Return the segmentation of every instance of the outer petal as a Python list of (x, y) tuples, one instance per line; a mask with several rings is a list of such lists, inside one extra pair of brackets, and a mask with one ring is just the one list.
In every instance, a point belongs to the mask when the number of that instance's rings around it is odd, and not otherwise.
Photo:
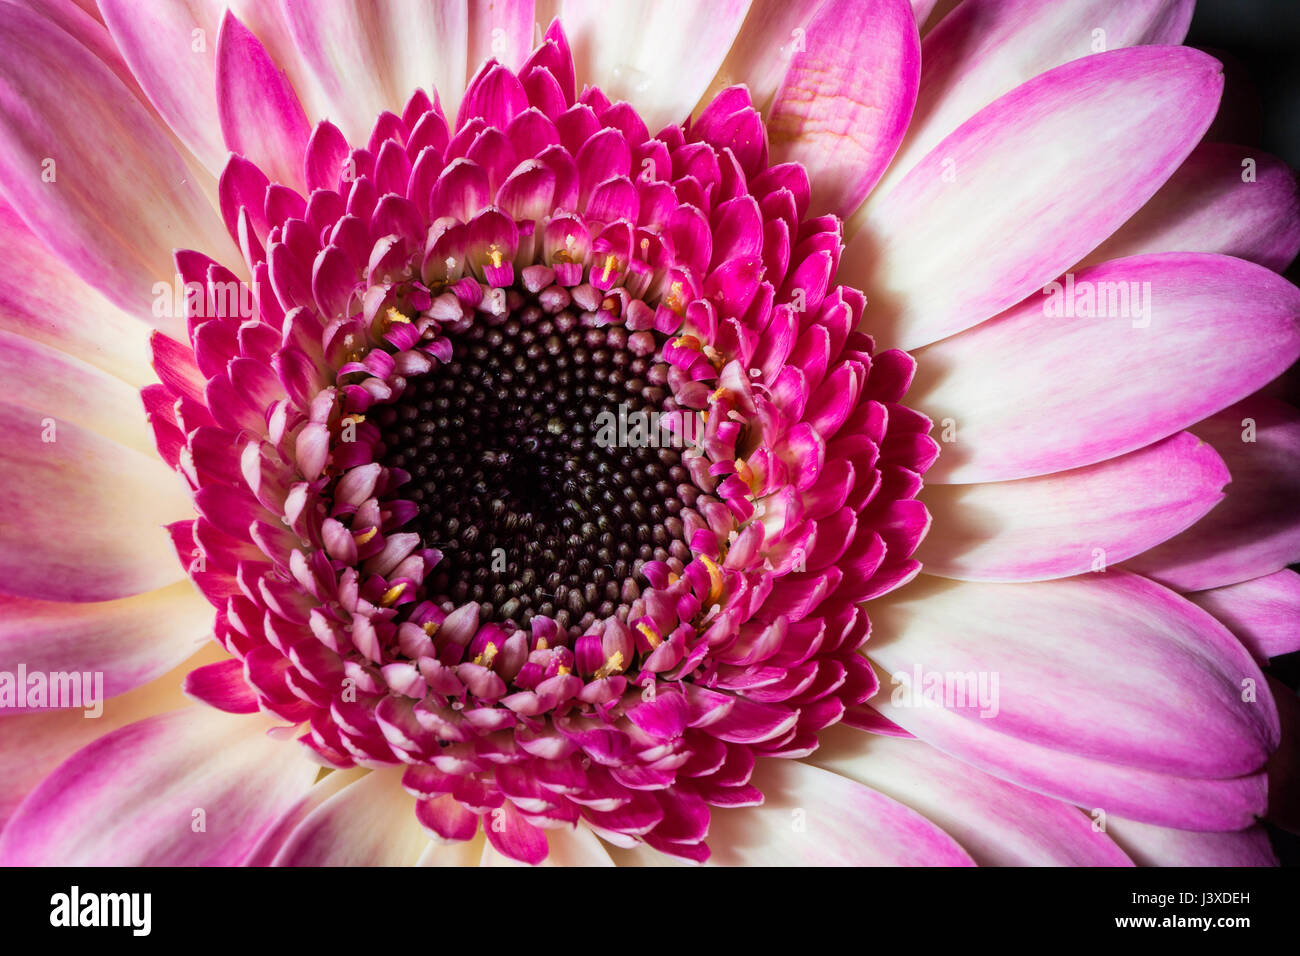
[(711, 101), (714, 94), (728, 87), (743, 84), (747, 86), (755, 107), (765, 112), (782, 81), (798, 48), (807, 46), (807, 30), (825, 0), (753, 0), (740, 30), (704, 101)]
[(1149, 202), (1077, 267), (1124, 256), (1165, 251), (1215, 252), (1253, 261), (1281, 273), (1300, 251), (1300, 202), (1295, 175), (1285, 163), (1254, 148), (1207, 142), (1200, 145)]
[(1201, 832), (1160, 827), (1116, 817), (1109, 817), (1106, 822), (1107, 831), (1139, 865), (1152, 866), (1206, 867), (1275, 866), (1277, 862), (1266, 831), (1260, 826), (1252, 826), (1242, 830), (1225, 832)]
[(247, 866), (266, 866), (272, 863), (287, 839), (304, 819), (331, 798), (352, 783), (359, 780), (369, 772), (363, 768), (353, 768), (345, 770), (335, 770), (316, 782), (302, 797), (283, 813), (275, 825), (267, 830), (258, 844), (242, 863)]
[(103, 736), (67, 760), (24, 800), (0, 838), (0, 861), (5, 865), (228, 865), (240, 863), (275, 820), (309, 788), (318, 768), (305, 759), (284, 761), (284, 743), (266, 736), (266, 722), (258, 718), (240, 718), (197, 706), (141, 720)]
[(764, 795), (763, 806), (714, 812), (708, 841), (712, 851), (709, 862), (714, 865), (951, 866), (971, 865), (970, 857), (948, 834), (911, 808), (849, 778), (796, 760), (761, 760), (751, 781)]
[(0, 485), (6, 493), (6, 507), (0, 511), (0, 589), (7, 594), (56, 601), (103, 601), (151, 590), (179, 580), (184, 575), (163, 525), (189, 512), (192, 507), (178, 477), (157, 460), (66, 422), (60, 422), (32, 410), (0, 402), (0, 431), (7, 435), (6, 454), (0, 465)]
[(1300, 559), (1300, 412), (1287, 404), (1262, 396), (1254, 396), (1192, 427), (1194, 432), (1212, 444), (1223, 456), (1233, 477), (1224, 502), (1186, 532), (1129, 562), (1135, 569), (1176, 589), (1187, 591), (1207, 589), (1268, 574)]
[(903, 136), (915, 102), (921, 61), (917, 27), (908, 0), (827, 0), (808, 25), (803, 50), (795, 54), (775, 98), (767, 124), (775, 162), (798, 161), (804, 165), (814, 186), (814, 212), (828, 211), (846, 217), (854, 211), (884, 171)]
[(288, 837), (275, 858), (274, 865), (370, 866), (375, 865), (409, 866), (416, 863), (430, 841), (415, 817), (415, 800), (401, 788), (401, 769), (391, 768), (371, 772), (342, 789), (306, 816)]
[(533, 47), (537, 19), (534, 0), (470, 0), (468, 7), (468, 53), (466, 82), (472, 78), (481, 63), (493, 57), (513, 71), (517, 71), (527, 58)]
[(1188, 595), (1189, 599), (1212, 614), (1230, 628), (1263, 666), (1270, 658), (1300, 650), (1300, 575), (1288, 568), (1261, 577)]
[(432, 86), (440, 95), (444, 108), (453, 114), (465, 87), (468, 20), (465, 0), (448, 0), (436, 3), (368, 2), (364, 0), (284, 0), (286, 18), (296, 45), (318, 88), (328, 117), (339, 126), (351, 142), (364, 143), (378, 114), (386, 110), (398, 113), (414, 89)]
[(601, 0), (562, 0), (561, 21), (573, 50), (579, 83), (598, 84), (610, 99), (632, 102), (652, 133), (669, 124), (683, 122), (704, 94), (732, 44), (748, 11), (749, 0), (623, 0), (615, 5)]
[(872, 334), (883, 344), (911, 349), (968, 328), (1017, 302), (1080, 259), (1139, 209), (1183, 161), (1213, 118), (1223, 84), (1219, 64), (1201, 52), (1179, 47), (1140, 47), (1087, 57), (1061, 66), (1022, 85), (979, 112), (928, 153), (879, 203), (874, 203), (846, 251), (844, 274), (867, 292), (872, 304)]
[(115, 306), (78, 277), (31, 232), (13, 210), (0, 201), (0, 246), (5, 249), (7, 267), (0, 271), (0, 330), (17, 334), (65, 352), (138, 386), (155, 379), (148, 363), (148, 326)]
[(19, 662), (29, 671), (103, 673), (102, 700), (149, 682), (193, 655), (211, 634), (211, 606), (185, 581), (163, 589), (111, 602), (77, 604), (45, 602), (0, 595), (0, 668), (11, 673)]
[[(867, 655), (893, 677), (894, 705), (925, 704), (914, 671), (984, 676), (984, 699), (967, 692), (964, 699), (939, 698), (965, 720), (1046, 747), (1161, 772), (1192, 777), (1231, 777), (1262, 767), (1278, 738), (1277, 714), (1269, 697), (1243, 702), (1242, 681), (1264, 682), (1256, 664), (1220, 622), (1179, 596), (1133, 574), (1115, 573), (1016, 586), (926, 581), (872, 605), (873, 635)], [(915, 686), (910, 700), (903, 681)]]
[(0, 34), (0, 189), (26, 222), (75, 272), (121, 307), (145, 315), (150, 307), (154, 283), (172, 278), (171, 250), (177, 247), (204, 248), (219, 259), (235, 262), (237, 255), (214, 212), (162, 128), (110, 70), (63, 31), (26, 10), (8, 8)]
[(927, 573), (968, 581), (1030, 581), (1071, 576), (1116, 564), (1159, 544), (1192, 524), (1223, 499), (1222, 489), (1231, 476), (1214, 449), (1185, 431), (1143, 449), (1092, 466), (1016, 481), (958, 485), (928, 484), (923, 497), (932, 518), (932, 529), (915, 554)]
[(214, 641), (185, 663), (146, 685), (106, 701), (102, 717), (88, 720), (82, 710), (68, 709), (22, 714), (9, 714), (0, 718), (0, 830), (24, 797), (41, 783), (55, 768), (82, 748), (119, 727), (185, 706), (189, 702), (180, 691), (182, 680), (191, 668), (226, 658), (226, 652)]
[(820, 737), (820, 747), (807, 761), (853, 779), (915, 809), (949, 833), (982, 865), (1043, 866), (1128, 866), (1132, 863), (1111, 839), (1074, 806), (1025, 790), (976, 770), (916, 739), (870, 734), (845, 726), (828, 729)]
[[(954, 420), (958, 435), (926, 477), (941, 482), (990, 481), (1032, 476), (1095, 463), (1159, 440), (1250, 394), (1284, 370), (1300, 355), (1300, 290), (1265, 268), (1225, 256), (1174, 253), (1119, 260), (1081, 271), (975, 329), (926, 349), (919, 357), (917, 378), (908, 401), (936, 421)], [(1103, 315), (1086, 317), (1079, 297), (1088, 293), (1104, 304)], [(1054, 314), (1073, 300), (1075, 316)]]
[(1193, 0), (1074, 0), (1066, 4), (1037, 0), (968, 0), (926, 36), (922, 48), (922, 72), (914, 117), (894, 163), (874, 194), (880, 198), (937, 144), (978, 111), (1030, 79), (1067, 62), (1099, 52), (1147, 44), (1179, 44), (1185, 34), (1193, 11)]
[[(546, 867), (557, 866), (608, 867), (615, 865), (604, 846), (591, 830), (584, 826), (547, 830), (548, 856), (540, 865)], [(480, 865), (499, 867), (523, 867), (529, 865), (504, 856), (489, 843), (485, 841)]]

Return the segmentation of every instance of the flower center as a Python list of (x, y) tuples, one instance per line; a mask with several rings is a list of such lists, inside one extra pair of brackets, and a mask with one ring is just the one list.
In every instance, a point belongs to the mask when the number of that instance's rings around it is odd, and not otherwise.
[(403, 493), (420, 508), (410, 527), (444, 556), (427, 583), (433, 600), (480, 603), (480, 620), (527, 624), (538, 614), (579, 629), (628, 609), (645, 584), (637, 575), (645, 561), (691, 560), (678, 513), (697, 494), (672, 435), (662, 430), (600, 429), (601, 421), (640, 421), (677, 407), (666, 386), (668, 365), (640, 339), (635, 349), (622, 325), (597, 326), (568, 307), (548, 314), (536, 301), (503, 316), (477, 313), (478, 321), (451, 337), (452, 359), (409, 381), (399, 401), (382, 409), (378, 420), (385, 449), (384, 464), (412, 475)]

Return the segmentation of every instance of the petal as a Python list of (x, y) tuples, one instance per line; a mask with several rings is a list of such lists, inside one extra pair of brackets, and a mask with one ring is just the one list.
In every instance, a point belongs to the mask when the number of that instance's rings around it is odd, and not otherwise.
[(291, 84), (260, 42), (234, 14), (227, 11), (221, 22), (216, 45), (216, 95), (222, 135), (228, 148), (255, 163), (271, 179), (305, 193), (302, 161), (310, 133), (307, 117)]
[(1276, 866), (1277, 862), (1264, 827), (1256, 825), (1242, 830), (1222, 832), (1202, 832), (1161, 827), (1112, 816), (1106, 820), (1107, 833), (1141, 866), (1209, 867)]
[(476, 73), (480, 64), (493, 57), (511, 70), (518, 71), (533, 48), (536, 14), (534, 0), (470, 0), (468, 10), (468, 56), (466, 81)]
[(1223, 498), (1222, 490), (1230, 475), (1214, 449), (1185, 431), (1143, 449), (1095, 465), (1017, 481), (954, 485), (927, 484), (923, 498), (932, 518), (932, 530), (915, 554), (928, 574), (979, 581), (1029, 581), (1071, 576), (1119, 563), (1154, 546), (1192, 525)]
[(767, 124), (774, 162), (802, 162), (813, 185), (814, 212), (831, 212), (845, 218), (856, 209), (889, 164), (911, 117), (921, 65), (919, 36), (908, 0), (828, 0), (808, 25), (803, 50), (795, 53), (775, 97)]
[(1193, 432), (1214, 446), (1223, 457), (1233, 478), (1224, 501), (1197, 524), (1168, 542), (1128, 562), (1136, 570), (1179, 590), (1190, 591), (1217, 587), (1268, 574), (1300, 559), (1300, 515), (1295, 506), (1300, 497), (1300, 412), (1286, 404), (1264, 396), (1254, 396), (1192, 427)]
[(980, 866), (1127, 866), (1132, 864), (1120, 849), (1073, 805), (1036, 794), (976, 770), (916, 739), (876, 735), (841, 725), (822, 733), (819, 748), (807, 761), (857, 781), (917, 810), (956, 839)]
[(913, 866), (918, 865), (971, 866), (970, 856), (946, 833), (916, 811), (875, 790), (838, 774), (795, 760), (761, 760), (750, 782), (765, 795), (762, 806), (717, 811), (713, 814), (708, 843), (712, 850), (710, 864), (730, 866)]
[(319, 768), (305, 759), (284, 760), (285, 744), (266, 735), (266, 721), (255, 717), (235, 717), (199, 705), (138, 721), (102, 736), (67, 760), (25, 799), (0, 837), (0, 860), (5, 865), (232, 865), (241, 862), (275, 820), (308, 789)]
[[(548, 855), (540, 865), (544, 867), (565, 866), (598, 867), (610, 867), (615, 865), (602, 843), (589, 828), (580, 825), (572, 828), (565, 827), (547, 830)], [(485, 841), (480, 865), (498, 867), (519, 867), (528, 865), (502, 855), (489, 843)]]
[(872, 200), (882, 196), (931, 149), (978, 111), (1023, 83), (1055, 67), (1097, 52), (1147, 44), (1180, 44), (1192, 16), (1193, 0), (1127, 0), (1074, 0), (1068, 3), (1045, 3), (1040, 0), (968, 0), (926, 36), (921, 48), (922, 68), (915, 112), (903, 145)]
[(28, 671), (97, 673), (102, 676), (102, 687), (96, 689), (101, 702), (153, 680), (193, 655), (212, 634), (212, 607), (185, 581), (162, 589), (115, 601), (91, 603), (57, 603), (0, 595), (0, 659), (10, 671), (16, 662), (22, 662)]
[(1264, 810), (1263, 774), (1252, 772), (1278, 743), (1277, 711), (1254, 662), (1221, 624), (1179, 596), (1137, 576), (1114, 573), (1016, 586), (926, 581), (909, 587), (896, 602), (874, 604), (870, 657), (892, 676), (872, 703), (885, 717), (941, 750), (1021, 786), (1084, 806), (1167, 826), (1212, 830), (1238, 829)]
[(1189, 599), (1212, 614), (1232, 631), (1252, 653), (1262, 666), (1271, 658), (1300, 650), (1300, 575), (1287, 568), (1261, 577), (1187, 595)]
[(184, 574), (163, 526), (193, 510), (181, 481), (159, 461), (69, 423), (57, 421), (34, 411), (0, 402), (0, 431), (7, 435), (6, 454), (0, 465), (0, 485), (6, 492), (6, 507), (0, 511), (0, 589), (11, 595), (57, 601), (104, 601), (152, 590), (179, 580)]
[(375, 3), (364, 0), (284, 0), (286, 19), (296, 46), (320, 92), (324, 111), (352, 143), (365, 143), (377, 116), (386, 110), (398, 113), (415, 89), (431, 86), (440, 96), (444, 110), (455, 111), (466, 84), (467, 6), (462, 0), (432, 3)]
[(365, 776), (369, 772), (361, 768), (332, 771), (312, 785), (310, 789), (282, 814), (272, 827), (267, 830), (257, 845), (242, 862), (246, 866), (270, 866), (289, 836), (306, 817), (347, 786)]
[(1067, 269), (1135, 213), (1184, 160), (1213, 118), (1222, 87), (1220, 64), (1201, 52), (1179, 47), (1138, 47), (1085, 57), (1038, 76), (986, 107), (933, 148), (879, 203), (874, 203), (844, 254), (843, 273), (866, 292), (872, 303), (872, 335), (883, 345), (910, 349), (952, 335), (1007, 308)]
[(807, 30), (825, 0), (753, 0), (740, 30), (705, 97), (706, 102), (723, 89), (742, 84), (747, 87), (755, 107), (766, 113), (770, 101), (775, 94), (800, 47), (807, 48)]
[[(32, 233), (13, 210), (0, 201), (0, 245), (6, 252), (6, 268), (0, 271), (0, 330), (15, 333), (72, 355), (137, 386), (156, 380), (148, 365), (148, 325), (116, 307), (77, 276)], [(183, 315), (171, 316), (179, 331)]]
[(238, 255), (211, 206), (164, 131), (110, 70), (69, 36), (25, 9), (9, 8), (0, 35), (0, 180), (6, 198), (38, 236), (87, 282), (125, 310), (148, 315), (155, 282), (173, 277), (172, 250), (177, 247), (202, 248), (223, 261), (236, 261)]
[(336, 793), (307, 815), (288, 837), (276, 856), (273, 866), (410, 866), (418, 860), (430, 840), (416, 818), (414, 798), (401, 788), (401, 769), (374, 770)]
[(212, 641), (187, 662), (145, 685), (106, 702), (102, 717), (87, 720), (83, 711), (74, 709), (50, 710), (37, 713), (9, 714), (0, 719), (0, 829), (5, 824), (24, 797), (65, 760), (96, 739), (122, 726), (185, 706), (188, 702), (181, 692), (182, 680), (191, 668), (227, 657), (226, 652)]
[(1200, 144), (1153, 198), (1077, 267), (1125, 256), (1164, 251), (1210, 252), (1234, 256), (1258, 263), (1279, 273), (1286, 269), (1300, 249), (1300, 202), (1295, 175), (1285, 163), (1254, 148), (1207, 142)]
[(18, 386), (10, 391), (11, 400), (37, 413), (74, 424), (149, 455), (154, 454), (154, 445), (142, 408), (139, 392), (122, 380), (54, 348), (6, 331), (0, 331), (0, 375), (6, 381)]
[(953, 420), (959, 440), (948, 443), (926, 480), (958, 483), (1021, 478), (1092, 464), (1157, 441), (1249, 395), (1284, 370), (1300, 355), (1300, 290), (1261, 266), (1224, 256), (1170, 253), (1114, 261), (1068, 275), (994, 320), (922, 351), (908, 402), (936, 421)]
[(598, 86), (612, 100), (632, 103), (653, 134), (666, 125), (685, 121), (715, 76), (740, 28), (749, 7), (749, 0), (623, 0), (616, 5), (600, 0), (563, 0), (560, 19), (571, 44), (579, 81)]

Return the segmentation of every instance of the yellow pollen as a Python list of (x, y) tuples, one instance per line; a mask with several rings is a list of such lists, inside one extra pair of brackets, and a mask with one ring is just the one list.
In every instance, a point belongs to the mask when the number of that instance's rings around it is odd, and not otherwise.
[(410, 323), (411, 319), (395, 307), (390, 306), (386, 311), (385, 315), (389, 323)]
[(355, 540), (358, 545), (364, 545), (374, 538), (378, 532), (378, 528), (376, 527), (367, 530), (356, 536)]
[(473, 663), (480, 666), (490, 667), (498, 653), (498, 649), (495, 643), (489, 642), (481, 653), (474, 659)]
[(538, 650), (546, 650), (549, 646), (545, 638), (539, 636), (535, 649)]
[(499, 268), (502, 264), (503, 260), (503, 254), (501, 248), (495, 243), (489, 247), (489, 259), (493, 267)]
[(720, 387), (709, 395), (708, 402), (711, 404), (715, 403), (728, 395), (727, 389), (723, 387)]
[(645, 636), (652, 649), (657, 648), (662, 641), (662, 637), (657, 632), (651, 625), (645, 622), (641, 622), (636, 625), (638, 630)]
[(715, 604), (721, 595), (723, 587), (723, 576), (721, 570), (715, 562), (706, 555), (701, 554), (698, 559), (704, 563), (710, 578), (710, 587), (708, 595), (708, 604)]
[(568, 676), (571, 672), (571, 668), (565, 665), (561, 665), (557, 667), (557, 676)]
[(681, 281), (674, 281), (670, 286), (669, 294), (665, 300), (665, 305), (672, 311), (677, 314), (683, 314), (685, 307), (685, 303), (683, 300), (683, 295), (684, 289)]
[(615, 651), (606, 661), (604, 665), (597, 670), (594, 675), (594, 679), (603, 679), (611, 674), (621, 672), (624, 666), (624, 659), (621, 651)]
[(688, 334), (677, 337), (673, 341), (673, 345), (682, 348), (696, 349), (697, 350), (701, 348), (702, 344), (698, 338), (693, 335)]
[(407, 589), (407, 583), (403, 582), (390, 588), (382, 597), (380, 602), (382, 606), (388, 607), (392, 605), (401, 595)]
[(439, 630), (439, 623), (434, 621), (427, 621), (421, 626), (426, 635), (431, 637)]
[(617, 257), (611, 253), (606, 256), (604, 263), (604, 267), (602, 275), (602, 281), (608, 281), (613, 273), (615, 272), (619, 263)]

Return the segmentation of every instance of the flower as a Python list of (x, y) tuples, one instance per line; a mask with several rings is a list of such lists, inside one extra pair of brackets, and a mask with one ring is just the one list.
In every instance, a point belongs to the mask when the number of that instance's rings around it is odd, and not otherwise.
[(5, 245), (3, 360), (25, 387), (0, 403), (10, 442), (0, 552), (4, 663), (48, 682), (19, 706), (39, 712), (70, 672), (102, 674), (106, 726), (67, 709), (4, 716), (4, 863), (784, 862), (942, 864), (1272, 862), (1259, 816), (1285, 816), (1295, 696), (1263, 675), (1268, 657), (1294, 649), (1300, 539), (1290, 498), (1300, 475), (1300, 417), (1266, 390), (1300, 355), (1300, 292), (1278, 276), (1300, 247), (1294, 177), (1276, 159), (1206, 138), (1223, 87), (1219, 64), (1181, 42), (1190, 2), (961, 3), (920, 39), (932, 2), (568, 3), (543, 32), (531, 3), (286, 3), (207, 13), (102, 0), (102, 20), (62, 4), (6, 12), (0, 83)]

